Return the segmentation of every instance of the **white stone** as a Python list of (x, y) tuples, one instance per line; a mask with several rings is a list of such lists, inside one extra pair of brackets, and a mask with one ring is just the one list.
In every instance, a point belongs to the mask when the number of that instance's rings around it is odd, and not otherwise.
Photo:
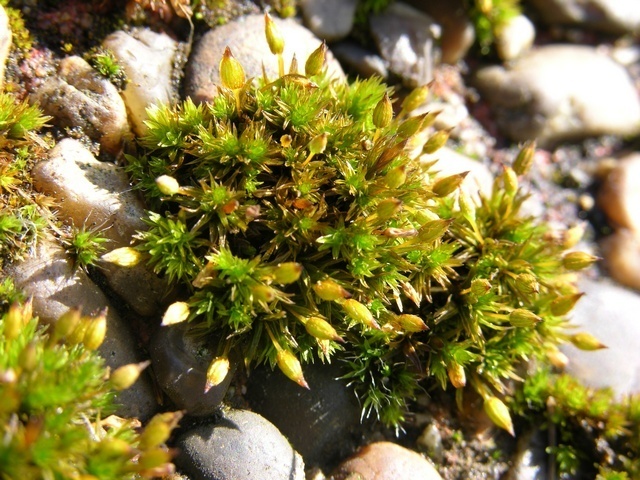
[[(118, 314), (104, 294), (89, 278), (82, 270), (73, 268), (65, 251), (51, 239), (43, 239), (25, 260), (11, 265), (7, 273), (14, 281), (16, 286), (33, 299), (33, 311), (43, 322), (51, 324), (72, 307), (81, 307), (84, 315), (96, 314), (107, 307), (107, 331), (105, 340), (97, 351), (105, 360), (105, 364), (113, 369), (126, 364), (140, 362), (139, 350), (128, 325)], [(132, 387), (119, 393), (116, 401), (121, 405), (117, 413), (122, 416), (148, 419), (157, 408), (154, 390), (147, 376), (142, 376)]]
[(142, 135), (148, 130), (144, 123), (147, 118), (146, 109), (156, 103), (176, 103), (177, 93), (172, 81), (174, 57), (177, 49), (177, 43), (164, 33), (156, 33), (146, 29), (136, 29), (129, 33), (122, 31), (117, 31), (109, 35), (103, 42), (103, 46), (110, 49), (123, 67), (129, 80), (123, 94), (124, 101), (129, 111), (130, 119), (136, 134)]
[(121, 150), (123, 142), (132, 135), (129, 128), (126, 107), (116, 87), (109, 81), (100, 75), (81, 57), (72, 56), (62, 59), (56, 76), (51, 77), (36, 90), (35, 97), (44, 113), (53, 117), (52, 122), (61, 127), (80, 127), (93, 140), (98, 141), (104, 150), (114, 155)]
[(496, 47), (498, 54), (502, 60), (507, 61), (512, 60), (521, 56), (526, 52), (530, 50), (535, 39), (535, 28), (532, 22), (524, 15), (519, 15), (510, 19), (496, 34)]
[(143, 204), (132, 190), (126, 173), (114, 164), (96, 160), (92, 153), (78, 141), (73, 139), (63, 139), (49, 153), (48, 159), (36, 164), (32, 173), (34, 185), (37, 190), (55, 198), (59, 217), (79, 227), (84, 225), (88, 228), (99, 228), (104, 230), (104, 235), (118, 245), (128, 245), (136, 231), (145, 229)]
[(384, 60), (388, 62), (390, 71), (402, 77), (404, 83), (410, 86), (416, 86), (428, 83), (432, 79), (435, 62), (435, 48), (436, 40), (441, 36), (441, 28), (430, 16), (412, 7), (401, 2), (394, 2), (385, 11), (370, 17), (370, 29), (380, 53)]
[(579, 328), (571, 331), (586, 331), (594, 335), (609, 348), (595, 351), (581, 351), (569, 343), (561, 349), (569, 358), (567, 372), (575, 376), (588, 386), (596, 388), (611, 387), (619, 399), (625, 395), (640, 393), (640, 323), (637, 318), (640, 307), (640, 294), (606, 282), (583, 279), (578, 286), (586, 294), (578, 303), (571, 316), (572, 323)]
[(5, 64), (7, 60), (12, 42), (12, 33), (9, 25), (8, 18), (3, 6), (0, 4), (0, 90), (3, 87)]
[(620, 65), (591, 47), (571, 45), (550, 45), (535, 49), (506, 67), (494, 66), (481, 69), (476, 76), (476, 86), (493, 107), (499, 127), (515, 141), (538, 139), (539, 145), (544, 147), (557, 142), (607, 134), (626, 136), (640, 132), (640, 97), (627, 71)]
[(636, 33), (640, 30), (640, 3), (636, 0), (531, 0), (541, 17), (548, 23), (570, 24), (590, 27), (596, 29), (617, 34)]
[(640, 153), (633, 153), (621, 159), (609, 173), (605, 179), (598, 195), (598, 204), (614, 227), (626, 228), (634, 231), (636, 235), (640, 236)]
[[(57, 214), (60, 219), (67, 223), (101, 230), (104, 236), (110, 239), (109, 249), (130, 245), (136, 232), (148, 229), (142, 219), (146, 216), (143, 204), (132, 190), (125, 172), (114, 164), (99, 161), (78, 141), (71, 139), (63, 139), (55, 148), (50, 151), (48, 159), (36, 165), (33, 171), (34, 186), (39, 191), (54, 197), (58, 208)], [(101, 268), (111, 288), (126, 301), (140, 315), (148, 316), (157, 313), (162, 307), (169, 286), (142, 264), (129, 268), (124, 268), (109, 264), (102, 264)]]
[(349, 35), (353, 26), (358, 0), (324, 0), (320, 2), (315, 0), (301, 0), (300, 5), (305, 24), (315, 35), (329, 42), (340, 40)]

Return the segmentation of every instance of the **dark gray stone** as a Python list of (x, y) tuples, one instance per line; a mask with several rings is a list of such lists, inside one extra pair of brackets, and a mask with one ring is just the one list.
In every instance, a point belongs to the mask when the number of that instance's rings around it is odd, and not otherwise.
[(180, 436), (176, 445), (180, 452), (174, 461), (179, 470), (194, 480), (305, 480), (304, 464), (299, 454), (294, 450), (277, 428), (258, 414), (243, 410), (229, 410), (214, 424), (197, 426)]
[(310, 388), (304, 389), (287, 378), (278, 370), (273, 371), (268, 368), (260, 368), (253, 371), (248, 381), (246, 398), (252, 409), (274, 423), (303, 457), (307, 465), (318, 465), (324, 468), (332, 468), (340, 460), (353, 451), (364, 428), (360, 422), (360, 409), (353, 391), (346, 386), (346, 381), (337, 379), (344, 373), (336, 364), (315, 363), (304, 366), (304, 374)]
[(206, 375), (208, 367), (214, 356), (204, 339), (198, 339), (188, 332), (189, 324), (184, 322), (171, 326), (160, 327), (153, 336), (150, 343), (150, 356), (158, 384), (179, 409), (185, 410), (191, 416), (209, 416), (217, 411), (228, 389), (236, 366), (231, 362), (231, 369), (223, 382), (205, 393)]
[(389, 75), (386, 62), (378, 55), (366, 49), (354, 42), (348, 41), (344, 41), (332, 46), (332, 50), (336, 57), (346, 69), (351, 71), (361, 77), (367, 78), (376, 75), (386, 79)]

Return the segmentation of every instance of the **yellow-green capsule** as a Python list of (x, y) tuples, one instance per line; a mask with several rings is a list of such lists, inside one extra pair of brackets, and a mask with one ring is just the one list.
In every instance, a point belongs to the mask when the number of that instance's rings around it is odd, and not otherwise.
[(380, 329), (380, 327), (374, 318), (372, 313), (365, 305), (354, 299), (347, 299), (342, 304), (342, 306), (347, 315), (354, 320), (372, 329)]
[(291, 351), (284, 349), (280, 349), (277, 353), (276, 362), (281, 371), (290, 379), (302, 387), (309, 389), (309, 387), (304, 377), (301, 365), (298, 359)]
[(451, 175), (437, 180), (432, 187), (432, 190), (435, 195), (439, 197), (444, 197), (452, 193), (459, 188), (462, 183), (469, 172), (463, 172), (463, 173)]
[(166, 442), (171, 433), (183, 416), (182, 412), (178, 411), (176, 412), (168, 412), (157, 414), (150, 420), (139, 437), (139, 448), (142, 450), (148, 450), (158, 446)]
[(521, 273), (516, 276), (515, 283), (516, 287), (522, 294), (527, 295), (531, 295), (539, 293), (540, 289), (539, 283), (537, 279), (534, 275), (527, 273)]
[(567, 249), (572, 248), (578, 244), (583, 237), (585, 231), (585, 227), (582, 223), (570, 228), (564, 232), (563, 237), (563, 247)]
[(564, 316), (572, 310), (576, 304), (584, 294), (582, 293), (576, 293), (562, 296), (555, 299), (550, 303), (550, 310), (553, 315), (560, 316)]
[(230, 363), (227, 356), (220, 356), (213, 359), (207, 370), (206, 377), (206, 382), (204, 390), (205, 394), (212, 388), (221, 384), (227, 376), (230, 370)]
[(401, 186), (405, 183), (407, 177), (406, 170), (406, 165), (404, 165), (391, 169), (385, 176), (385, 182), (386, 186), (390, 189), (395, 189)]
[(23, 310), (23, 306), (16, 302), (9, 307), (9, 308), (4, 321), (4, 329), (3, 333), (5, 338), (8, 340), (12, 340), (18, 337), (25, 324)]
[(572, 271), (576, 271), (584, 269), (589, 267), (599, 259), (598, 257), (589, 254), (585, 252), (579, 251), (573, 251), (575, 252), (570, 252), (564, 255), (562, 259), (562, 264), (565, 269)]
[(176, 179), (168, 175), (162, 175), (157, 177), (155, 181), (156, 185), (162, 194), (165, 195), (170, 196), (178, 193), (180, 189), (180, 185)]
[(411, 314), (399, 314), (394, 317), (394, 319), (399, 326), (406, 332), (410, 332), (413, 333), (427, 330), (429, 328), (424, 321), (419, 316)]
[(131, 247), (121, 247), (108, 252), (100, 257), (102, 260), (122, 267), (131, 267), (137, 265), (142, 259), (142, 254), (137, 250)]
[(119, 367), (110, 374), (109, 381), (110, 385), (117, 391), (121, 391), (129, 388), (136, 382), (143, 370), (147, 368), (150, 364), (149, 360), (143, 362), (124, 365)]
[(516, 327), (534, 327), (542, 320), (539, 316), (528, 310), (523, 308), (519, 308), (512, 311), (509, 315), (509, 323)]
[(608, 348), (607, 346), (602, 343), (593, 335), (587, 332), (580, 332), (570, 336), (569, 338), (572, 344), (578, 348), (587, 351), (591, 351)]
[(324, 132), (314, 137), (310, 142), (308, 146), (310, 153), (314, 154), (319, 154), (324, 152), (326, 148), (328, 140), (328, 132)]
[(513, 425), (508, 407), (499, 399), (494, 396), (485, 399), (483, 406), (485, 411), (494, 424), (510, 433), (513, 436), (515, 436)]
[(189, 306), (187, 302), (178, 301), (171, 304), (166, 310), (163, 316), (161, 326), (167, 326), (172, 325), (186, 321), (188, 319), (190, 312)]
[(486, 294), (491, 290), (492, 286), (489, 280), (484, 278), (476, 278), (471, 282), (470, 289), (470, 293), (475, 296), (482, 296)]
[(39, 362), (39, 358), (38, 354), (37, 345), (33, 341), (26, 344), (20, 353), (18, 363), (24, 371), (29, 372), (35, 370)]
[(226, 47), (221, 60), (219, 67), (221, 82), (223, 86), (232, 90), (236, 90), (242, 88), (245, 83), (245, 73), (243, 68), (239, 61), (234, 58), (229, 47)]
[(87, 319), (87, 327), (82, 340), (85, 347), (90, 350), (97, 350), (102, 344), (106, 336), (107, 328), (107, 309), (105, 308), (94, 318)]
[(351, 294), (344, 288), (331, 279), (318, 280), (312, 287), (314, 291), (322, 300), (329, 301), (341, 301), (350, 298)]
[(331, 340), (340, 342), (344, 342), (344, 340), (330, 323), (321, 317), (313, 316), (306, 321), (305, 328), (308, 333), (319, 340)]
[(303, 266), (296, 262), (285, 262), (280, 264), (274, 269), (273, 273), (275, 282), (282, 285), (293, 283), (299, 279), (301, 275), (303, 270)]
[(157, 447), (158, 448), (150, 448), (143, 451), (139, 456), (136, 465), (136, 469), (150, 477), (151, 475), (156, 479), (155, 470), (156, 468), (164, 466), (171, 461), (172, 455), (169, 450)]
[(323, 41), (321, 45), (309, 55), (305, 64), (305, 73), (307, 77), (319, 74), (322, 70), (324, 66), (327, 49), (326, 42)]
[(373, 111), (373, 123), (376, 128), (384, 128), (390, 124), (393, 117), (393, 109), (392, 104), (387, 92), (385, 92), (383, 98), (378, 102)]
[(519, 184), (516, 172), (510, 167), (505, 167), (502, 175), (504, 188), (507, 195), (512, 197), (517, 193)]
[(546, 353), (547, 358), (551, 364), (556, 368), (563, 370), (569, 363), (568, 357), (557, 348), (550, 348)]
[(442, 237), (447, 231), (452, 222), (450, 219), (437, 219), (428, 221), (422, 225), (418, 231), (418, 239), (422, 242), (428, 244), (434, 242)]
[(265, 34), (269, 48), (274, 55), (279, 55), (283, 53), (285, 43), (284, 38), (280, 30), (267, 11), (265, 14)]
[(376, 219), (380, 221), (384, 221), (389, 219), (393, 217), (401, 211), (403, 202), (396, 198), (387, 198), (378, 203), (375, 211), (375, 215)]
[(423, 153), (430, 154), (435, 152), (445, 145), (449, 138), (452, 129), (438, 131), (430, 137), (424, 145), (422, 149)]
[(275, 300), (276, 296), (276, 290), (272, 287), (268, 285), (262, 284), (258, 284), (251, 287), (250, 288), (252, 296), (254, 300), (260, 302), (269, 303)]
[(447, 373), (450, 381), (453, 387), (457, 389), (465, 387), (466, 383), (466, 375), (465, 370), (463, 366), (456, 362), (453, 362), (448, 365), (447, 369)]
[(535, 141), (527, 141), (521, 149), (516, 158), (513, 164), (513, 169), (517, 175), (524, 175), (528, 173), (533, 163), (534, 155), (535, 155), (536, 143)]
[(412, 111), (419, 107), (424, 103), (425, 103), (429, 95), (430, 89), (430, 85), (426, 84), (418, 87), (413, 90), (406, 96), (401, 105), (403, 113), (407, 113)]
[(67, 336), (72, 333), (80, 322), (81, 314), (81, 309), (78, 307), (71, 307), (68, 311), (61, 315), (55, 323), (54, 329), (54, 333), (57, 338), (63, 338)]

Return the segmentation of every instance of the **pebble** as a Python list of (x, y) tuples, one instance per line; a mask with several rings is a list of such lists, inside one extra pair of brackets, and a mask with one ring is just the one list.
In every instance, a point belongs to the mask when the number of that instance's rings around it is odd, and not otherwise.
[(627, 71), (620, 65), (591, 47), (571, 45), (550, 45), (535, 49), (506, 67), (492, 66), (480, 69), (476, 76), (476, 84), (482, 95), (492, 105), (499, 128), (516, 142), (537, 138), (539, 146), (543, 147), (557, 142), (607, 134), (618, 135), (632, 135), (640, 131), (640, 99)]
[(464, 58), (475, 41), (475, 29), (468, 15), (468, 10), (463, 0), (431, 0), (427, 2), (423, 0), (410, 0), (406, 2), (430, 16), (441, 26), (442, 30), (439, 45), (441, 52), (441, 61), (450, 64), (455, 64)]
[(640, 294), (603, 280), (594, 280), (582, 279), (577, 287), (586, 294), (577, 304), (571, 316), (571, 322), (578, 327), (575, 331), (587, 331), (595, 336), (609, 348), (593, 351), (582, 351), (570, 344), (565, 345), (561, 349), (570, 360), (566, 371), (577, 378), (586, 385), (594, 388), (611, 387), (618, 398), (631, 394), (640, 393), (640, 325), (637, 314), (640, 310)]
[(175, 103), (177, 96), (177, 90), (173, 82), (173, 68), (174, 60), (177, 50), (177, 43), (167, 35), (163, 33), (156, 33), (148, 29), (136, 28), (129, 32), (117, 31), (107, 36), (103, 42), (103, 46), (111, 50), (124, 69), (129, 80), (122, 95), (130, 116), (134, 131), (138, 135), (142, 135), (148, 130), (144, 123), (147, 118), (146, 109), (155, 103)]
[(503, 27), (496, 32), (495, 46), (498, 54), (503, 61), (509, 61), (520, 57), (531, 49), (535, 39), (535, 28), (532, 22), (524, 15), (518, 15), (508, 20), (508, 21)]
[(196, 338), (188, 333), (189, 327), (187, 322), (170, 326), (164, 326), (159, 328), (152, 337), (149, 346), (149, 352), (155, 376), (160, 387), (174, 403), (177, 407), (192, 416), (204, 417), (216, 413), (228, 389), (235, 370), (235, 364), (233, 364), (223, 382), (205, 393), (206, 373), (214, 354), (206, 345), (206, 340), (202, 338)]
[(376, 442), (362, 448), (351, 457), (343, 462), (332, 476), (332, 480), (349, 480), (353, 479), (364, 480), (392, 480), (409, 479), (432, 480), (441, 480), (442, 478), (430, 462), (418, 453), (390, 442)]
[(300, 6), (305, 25), (317, 36), (329, 42), (339, 41), (349, 35), (353, 27), (356, 10), (358, 4), (358, 0), (325, 0), (321, 1), (313, 0), (300, 0)]
[(507, 473), (500, 480), (547, 480), (548, 462), (548, 455), (546, 451), (548, 443), (547, 433), (540, 430), (526, 432), (518, 436), (515, 454), (512, 456), (511, 465)]
[[(145, 215), (144, 206), (136, 194), (131, 189), (128, 177), (122, 169), (111, 163), (98, 161), (82, 143), (73, 139), (63, 139), (49, 152), (48, 159), (37, 164), (32, 171), (33, 182), (36, 189), (55, 198), (58, 218), (69, 224), (98, 230), (111, 241), (107, 245), (109, 249), (129, 245), (136, 232), (147, 228), (142, 219)], [(104, 263), (101, 268), (110, 286), (118, 295), (122, 296), (137, 313), (146, 316), (156, 313), (169, 287), (166, 282), (158, 277), (141, 264), (128, 269)]]
[(131, 138), (131, 132), (129, 128), (126, 107), (116, 87), (96, 71), (83, 58), (76, 56), (69, 56), (61, 61), (56, 75), (49, 78), (37, 89), (34, 96), (44, 113), (52, 117), (52, 123), (60, 127), (79, 128), (91, 139), (98, 142), (103, 150), (116, 156), (122, 148), (123, 142)]
[[(128, 324), (121, 318), (103, 293), (82, 270), (73, 268), (65, 251), (51, 239), (43, 239), (28, 258), (11, 266), (7, 273), (14, 281), (16, 286), (33, 299), (33, 313), (46, 323), (53, 323), (63, 314), (73, 307), (82, 307), (83, 314), (94, 314), (108, 306), (106, 337), (98, 352), (105, 360), (106, 365), (112, 369), (131, 363), (137, 363), (143, 360)], [(153, 386), (147, 374), (143, 373), (136, 383), (128, 389), (118, 393), (116, 399), (118, 415), (131, 418), (136, 417), (144, 421), (150, 418), (158, 409)]]
[(389, 65), (389, 70), (400, 77), (406, 86), (413, 87), (425, 84), (432, 80), (435, 63), (434, 53), (437, 40), (440, 36), (440, 28), (430, 16), (406, 4), (399, 2), (393, 3), (381, 13), (370, 16), (370, 27), (373, 38), (382, 57)]
[(305, 480), (304, 462), (298, 453), (292, 449), (286, 438), (270, 423), (261, 416), (248, 410), (226, 410), (217, 423), (197, 426), (178, 437), (177, 445), (179, 452), (174, 462), (180, 471), (195, 480)]
[(252, 410), (262, 415), (274, 424), (289, 440), (293, 446), (303, 457), (307, 466), (319, 466), (323, 469), (331, 469), (357, 446), (363, 428), (360, 422), (360, 408), (353, 391), (346, 386), (346, 381), (337, 379), (346, 373), (335, 364), (317, 364), (304, 365), (304, 374), (310, 388), (304, 389), (288, 379), (278, 370), (273, 371), (266, 367), (255, 369), (251, 372), (247, 386), (246, 398)]
[(7, 15), (4, 7), (0, 4), (0, 90), (2, 89), (4, 81), (4, 75), (5, 65), (8, 58), (12, 42), (12, 36)]
[(332, 50), (335, 56), (346, 69), (354, 73), (360, 77), (367, 78), (376, 75), (384, 79), (388, 78), (389, 74), (386, 62), (377, 54), (359, 45), (358, 43), (350, 41), (343, 41), (332, 46)]
[(604, 259), (604, 264), (609, 275), (612, 278), (622, 285), (640, 291), (640, 232), (622, 228), (615, 231), (600, 241), (600, 246)]
[[(212, 101), (216, 94), (216, 85), (220, 83), (219, 64), (225, 48), (229, 47), (234, 57), (242, 64), (247, 78), (262, 78), (263, 64), (269, 78), (273, 79), (278, 76), (277, 60), (269, 48), (264, 34), (264, 15), (248, 15), (236, 19), (204, 34), (195, 45), (186, 66), (185, 79), (185, 91), (187, 96), (198, 102)], [(292, 19), (283, 19), (272, 17), (285, 39), (285, 46), (283, 54), (285, 65), (285, 71), (289, 72), (289, 66), (294, 53), (297, 60), (299, 71), (303, 72), (305, 63), (309, 55), (320, 46), (321, 40), (314, 36), (309, 30)], [(340, 79), (345, 78), (341, 67), (329, 50), (326, 57), (326, 64), (330, 76)]]
[(605, 213), (609, 221), (614, 227), (630, 229), (640, 236), (640, 153), (636, 152), (621, 158), (605, 178), (598, 194), (598, 205)]
[(531, 4), (535, 7), (537, 12), (544, 21), (550, 24), (567, 24), (582, 27), (588, 27), (602, 31), (617, 34), (631, 34), (640, 32), (640, 2), (632, 0), (531, 0)]

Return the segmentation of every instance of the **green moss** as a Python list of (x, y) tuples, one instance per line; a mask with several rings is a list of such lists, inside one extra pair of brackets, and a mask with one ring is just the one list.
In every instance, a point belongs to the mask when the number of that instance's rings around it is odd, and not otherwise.
[[(237, 64), (227, 53), (221, 63), (223, 84), (212, 104), (156, 107), (149, 112), (148, 133), (139, 140), (140, 154), (128, 157), (128, 169), (137, 188), (145, 194), (152, 210), (147, 219), (150, 229), (140, 233), (138, 247), (156, 271), (186, 289), (187, 313), (164, 321), (190, 320), (197, 329), (214, 339), (212, 348), (223, 357), (236, 350), (248, 366), (269, 362), (303, 387), (306, 383), (298, 362), (342, 360), (351, 368), (345, 376), (360, 397), (364, 415), (375, 415), (387, 424), (398, 426), (418, 388), (472, 387), (497, 408), (501, 426), (511, 429), (496, 398), (517, 375), (520, 363), (530, 358), (543, 359), (552, 346), (567, 340), (565, 319), (551, 306), (554, 301), (576, 293), (570, 270), (562, 262), (568, 246), (544, 224), (519, 213), (527, 194), (518, 189), (518, 175), (527, 171), (521, 159), (496, 179), (492, 193), (477, 203), (458, 190), (464, 174), (440, 179), (419, 158), (421, 144), (430, 152), (445, 142), (448, 134), (431, 130), (432, 116), (409, 118), (405, 109), (394, 118), (372, 112), (382, 112), (388, 88), (375, 78), (346, 84), (318, 75), (293, 74), (244, 84)], [(299, 272), (282, 282), (278, 273), (287, 268)], [(522, 156), (529, 159), (534, 149), (528, 144)], [(232, 91), (223, 85), (238, 83), (242, 87)], [(413, 96), (424, 98), (426, 90), (421, 87)], [(587, 255), (583, 268), (594, 260)]]
[[(167, 438), (160, 435), (158, 443), (141, 441), (150, 435), (154, 419), (142, 433), (137, 432), (135, 421), (108, 415), (114, 411), (114, 390), (104, 362), (93, 350), (101, 341), (96, 335), (95, 322), (107, 322), (104, 318), (81, 317), (79, 311), (71, 311), (60, 318), (53, 329), (44, 328), (32, 315), (30, 305), (13, 303), (9, 308), (4, 307), (0, 321), (0, 430), (3, 440), (0, 444), (0, 478), (91, 478), (116, 480), (155, 477), (173, 471), (169, 453), (162, 444)], [(173, 422), (159, 416), (154, 423), (163, 422), (172, 428)]]

